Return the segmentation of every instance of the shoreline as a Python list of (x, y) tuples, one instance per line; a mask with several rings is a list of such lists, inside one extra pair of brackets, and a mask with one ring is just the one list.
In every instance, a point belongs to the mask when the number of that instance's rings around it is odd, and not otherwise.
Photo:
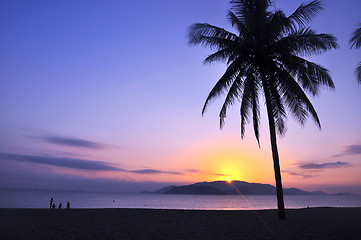
[(139, 209), (117, 208), (89, 209), (51, 209), (0, 208), (0, 239), (7, 239), (322, 239), (359, 239), (361, 235), (361, 208), (341, 208), (323, 207), (321, 208), (286, 209), (287, 220), (277, 220), (277, 209), (267, 210), (184, 210), (162, 209)]

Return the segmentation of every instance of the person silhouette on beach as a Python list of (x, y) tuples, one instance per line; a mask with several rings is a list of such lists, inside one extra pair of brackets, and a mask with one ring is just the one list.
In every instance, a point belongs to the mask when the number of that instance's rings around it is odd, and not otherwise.
[(56, 206), (54, 202), (52, 205), (52, 209), (55, 209)]
[(54, 202), (54, 199), (52, 197), (50, 200), (50, 209), (51, 209)]
[(62, 207), (62, 203), (59, 203), (58, 209), (61, 209)]
[(67, 202), (67, 209), (70, 209), (70, 202)]

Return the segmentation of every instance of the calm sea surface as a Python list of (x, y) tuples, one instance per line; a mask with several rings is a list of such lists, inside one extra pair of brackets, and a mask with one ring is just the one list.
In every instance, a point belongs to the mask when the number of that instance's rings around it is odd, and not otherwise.
[[(211, 210), (236, 210), (259, 209), (277, 209), (276, 196), (272, 195), (249, 195), (245, 196), (237, 195), (228, 195), (224, 196), (214, 195), (175, 195), (153, 194), (128, 194), (106, 193), (69, 192), (61, 191), (26, 190), (0, 190), (0, 208), (48, 208), (50, 198), (53, 197), (57, 206), (61, 202), (64, 209), (68, 200), (73, 208), (141, 208), (164, 209), (188, 209)], [(321, 195), (317, 196), (297, 195), (284, 195), (286, 208), (304, 208), (308, 206), (313, 207), (361, 207), (361, 196), (345, 196)]]

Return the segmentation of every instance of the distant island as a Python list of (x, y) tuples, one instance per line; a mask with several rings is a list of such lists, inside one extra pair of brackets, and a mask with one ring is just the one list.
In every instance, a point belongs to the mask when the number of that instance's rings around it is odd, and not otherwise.
[[(276, 195), (276, 188), (269, 184), (254, 183), (250, 183), (243, 181), (234, 181), (230, 182), (224, 181), (215, 181), (213, 182), (201, 182), (195, 183), (190, 185), (178, 186), (173, 185), (165, 187), (153, 192), (149, 191), (142, 191), (141, 194), (183, 194), (206, 195), (237, 195), (241, 194), (246, 195)], [(314, 191), (310, 192), (301, 190), (296, 188), (284, 188), (283, 191), (284, 195), (331, 195), (327, 193), (322, 191)], [(346, 192), (344, 193), (337, 193), (332, 195), (353, 195), (352, 193)]]

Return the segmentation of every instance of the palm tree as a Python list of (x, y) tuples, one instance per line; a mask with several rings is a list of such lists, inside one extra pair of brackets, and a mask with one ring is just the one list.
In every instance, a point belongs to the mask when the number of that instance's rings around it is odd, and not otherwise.
[(330, 88), (334, 88), (334, 84), (327, 69), (301, 57), (321, 53), (337, 47), (336, 38), (328, 34), (317, 34), (305, 25), (322, 9), (320, 1), (313, 1), (299, 6), (294, 13), (287, 17), (281, 10), (273, 10), (273, 0), (232, 0), (231, 9), (228, 13), (228, 20), (238, 33), (233, 33), (221, 28), (205, 23), (197, 23), (190, 26), (188, 34), (190, 45), (202, 45), (216, 51), (205, 59), (203, 63), (210, 63), (220, 61), (227, 64), (227, 69), (210, 92), (206, 100), (202, 112), (202, 116), (210, 102), (221, 95), (226, 95), (219, 115), (220, 119), (220, 128), (224, 125), (227, 109), (236, 102), (240, 102), (241, 137), (243, 138), (245, 133), (245, 126), (252, 118), (255, 136), (259, 145), (260, 106), (259, 101), (261, 97), (265, 102), (269, 124), (270, 138), (273, 160), (277, 193), (278, 215), (280, 219), (285, 219), (285, 213), (280, 169), (276, 135), (284, 135), (286, 131), (286, 109), (299, 123), (304, 124), (306, 119), (310, 114), (317, 126), (321, 127), (316, 111), (305, 93), (307, 92), (314, 96), (318, 94), (320, 86), (324, 85)]
[[(351, 38), (349, 42), (349, 44), (351, 48), (355, 47), (356, 49), (361, 47), (361, 23), (360, 23), (358, 28), (354, 31)], [(361, 61), (355, 71), (357, 79), (359, 84), (361, 84)]]

